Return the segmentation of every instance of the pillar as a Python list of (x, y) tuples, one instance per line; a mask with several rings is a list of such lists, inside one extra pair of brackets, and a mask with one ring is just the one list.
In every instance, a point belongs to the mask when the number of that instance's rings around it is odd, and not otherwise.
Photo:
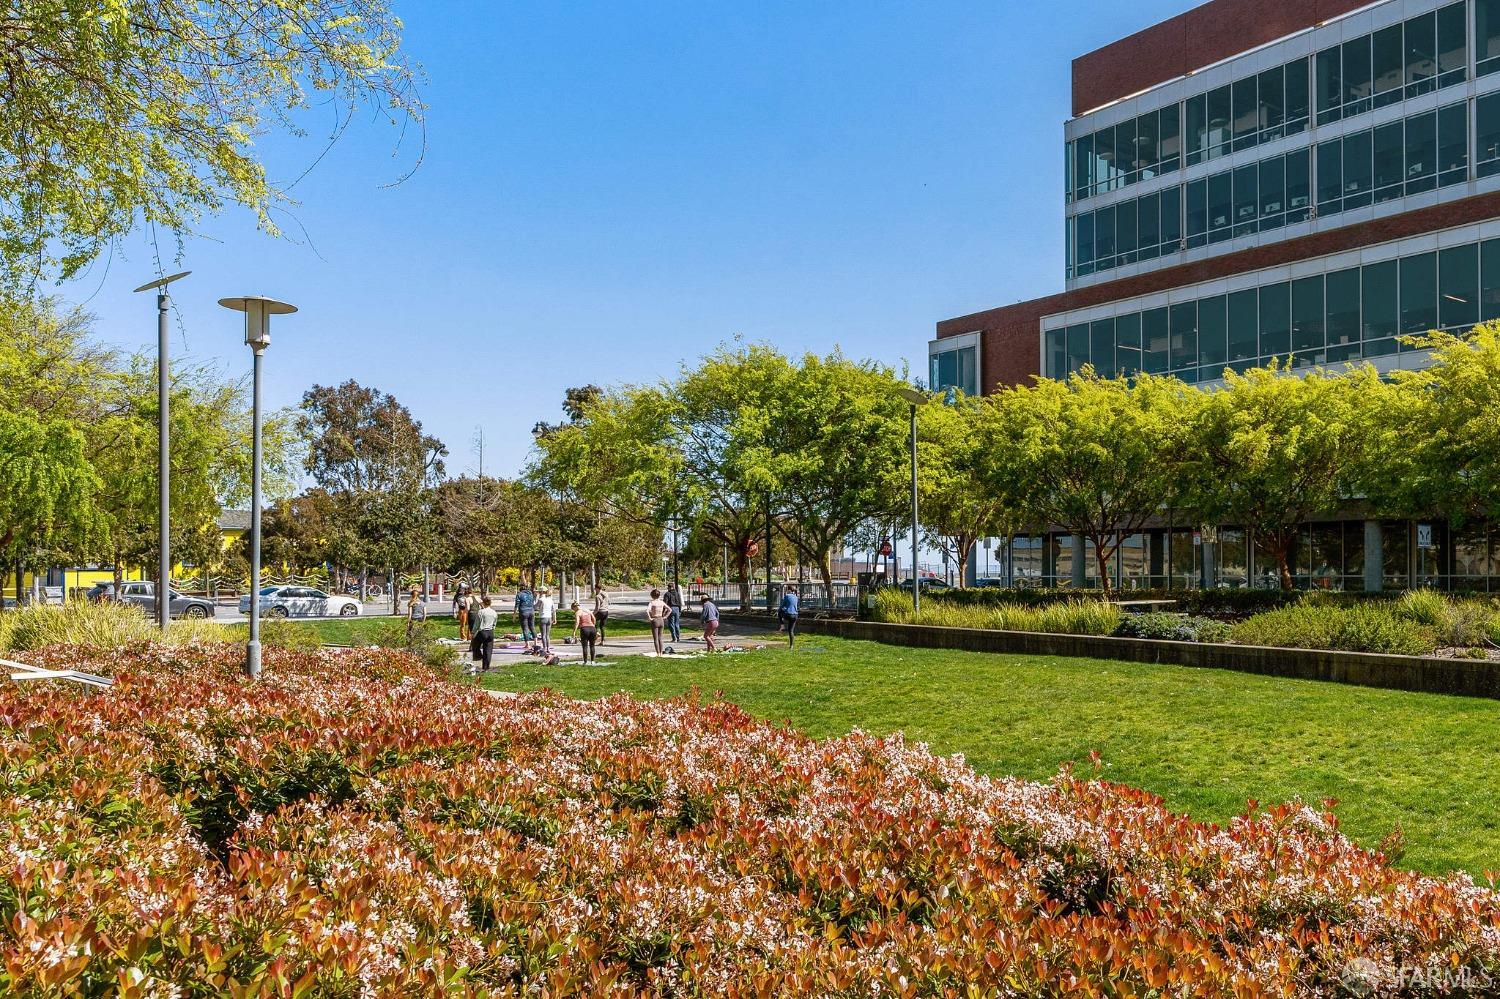
[(1365, 520), (1364, 525), (1364, 588), (1366, 592), (1380, 592), (1383, 587), (1383, 530), (1381, 522), (1377, 520)]
[(1071, 570), (1071, 585), (1076, 589), (1084, 589), (1087, 585), (1087, 565), (1085, 557), (1085, 538), (1080, 534), (1072, 534), (1070, 543), (1072, 551)]
[(1201, 567), (1200, 586), (1205, 590), (1215, 588), (1217, 580), (1217, 544), (1204, 541), (1201, 545)]

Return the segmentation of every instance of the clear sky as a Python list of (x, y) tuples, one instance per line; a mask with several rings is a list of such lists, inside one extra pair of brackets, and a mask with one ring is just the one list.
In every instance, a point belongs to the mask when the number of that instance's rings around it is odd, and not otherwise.
[[(274, 321), (265, 377), (269, 405), (294, 405), (310, 384), (355, 380), (391, 392), (450, 447), (449, 471), (472, 470), (474, 428), (486, 427), (486, 472), (507, 475), (523, 465), (537, 419), (557, 420), (566, 386), (654, 381), (737, 334), (794, 352), (832, 348), (925, 372), (925, 345), (937, 320), (1060, 290), (1062, 283), (1062, 125), (1068, 113), (1070, 59), (1187, 8), (1183, 0), (1132, 3), (908, 2), (480, 2), (391, 0), (407, 24), (407, 49), (427, 70), (426, 160), (405, 184), (387, 186), (411, 165), (417, 148), (380, 124), (361, 123), (296, 186), (287, 228), (296, 241), (265, 238), (242, 210), (212, 221), (174, 263), (171, 239), (163, 242), (166, 269), (195, 271), (178, 289), (173, 349), (238, 373), (249, 368), (236, 317), (213, 304), (224, 295), (265, 294), (297, 303), (302, 313)], [(131, 350), (154, 345), (153, 301), (129, 290), (156, 275), (150, 241), (139, 237), (60, 292), (95, 311), (102, 336)], [(315, 114), (306, 139), (268, 138), (263, 152), (276, 177), (291, 180), (316, 159), (329, 125)]]

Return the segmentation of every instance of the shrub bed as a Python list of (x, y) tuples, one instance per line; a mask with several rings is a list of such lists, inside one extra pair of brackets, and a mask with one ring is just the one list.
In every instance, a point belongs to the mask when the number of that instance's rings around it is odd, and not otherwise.
[[(1145, 793), (1064, 772), (1050, 784), (979, 777), (963, 762), (902, 741), (859, 734), (818, 742), (719, 702), (568, 701), (548, 693), (501, 700), (451, 682), (399, 652), (268, 650), (263, 681), (246, 687), (233, 648), (137, 646), (104, 665), (117, 685), (97, 694), (61, 685), (0, 688), (7, 878), (0, 885), (0, 986), (7, 994), (935, 996), (939, 995), (1336, 996), (1352, 966), (1374, 982), (1493, 982), (1500, 971), (1500, 895), (1462, 875), (1438, 880), (1399, 870), (1340, 836), (1330, 815), (1296, 804), (1255, 811), (1222, 828), (1190, 822)], [(70, 665), (81, 653), (59, 647), (34, 656), (40, 666)]]
[(876, 593), (874, 619), (892, 623), (917, 624), (948, 627), (1068, 634), (1109, 635), (1118, 625), (1123, 613), (1116, 607), (1096, 599), (1083, 598), (1032, 606), (1000, 603), (986, 604), (964, 604), (924, 600), (920, 614), (913, 612), (911, 594), (894, 588), (883, 588)]
[(1230, 626), (1214, 618), (1168, 613), (1126, 615), (1113, 632), (1115, 636), (1160, 640), (1198, 642), (1223, 642), (1229, 638)]

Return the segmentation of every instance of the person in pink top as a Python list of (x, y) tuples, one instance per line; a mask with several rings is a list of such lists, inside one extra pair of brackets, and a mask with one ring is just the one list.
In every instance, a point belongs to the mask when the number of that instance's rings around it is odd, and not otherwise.
[(596, 657), (597, 621), (595, 612), (587, 608), (580, 608), (579, 603), (575, 602), (570, 606), (575, 615), (574, 634), (580, 643), (584, 664), (594, 663)]

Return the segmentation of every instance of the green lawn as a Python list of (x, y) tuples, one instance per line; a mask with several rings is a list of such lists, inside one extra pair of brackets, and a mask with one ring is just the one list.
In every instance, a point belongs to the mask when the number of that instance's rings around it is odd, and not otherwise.
[[(343, 645), (373, 644), (377, 634), (402, 619), (385, 616), (321, 619), (288, 622), (294, 627), (312, 629), (324, 643)], [(631, 620), (617, 620), (612, 618), (607, 624), (606, 634), (636, 634), (649, 633), (649, 626), (645, 621)], [(458, 634), (457, 621), (450, 617), (434, 617), (429, 620), (429, 625), (438, 636), (456, 638)], [(500, 613), (497, 625), (497, 633), (515, 633), (520, 629), (515, 613)], [(572, 611), (560, 611), (554, 633), (559, 636), (571, 633), (573, 622)]]
[(1500, 735), (1500, 702), (1262, 677), (1231, 672), (1093, 660), (907, 649), (807, 635), (794, 653), (784, 649), (687, 661), (636, 658), (598, 669), (503, 663), (482, 682), (506, 691), (551, 687), (575, 697), (593, 698), (623, 690), (647, 699), (680, 695), (697, 686), (706, 697), (716, 692), (762, 717), (783, 720), (818, 736), (841, 734), (856, 726), (880, 734), (899, 729), (945, 753), (961, 752), (982, 772), (1046, 779), (1066, 760), (1086, 762), (1091, 749), (1102, 753), (1107, 779), (1148, 789), (1198, 818), (1222, 822), (1241, 811), (1248, 798), (1269, 804), (1300, 796), (1312, 802), (1335, 797), (1345, 832), (1372, 846), (1399, 824), (1409, 844), (1402, 863), (1426, 871), (1500, 869), (1500, 788), (1492, 777)]

